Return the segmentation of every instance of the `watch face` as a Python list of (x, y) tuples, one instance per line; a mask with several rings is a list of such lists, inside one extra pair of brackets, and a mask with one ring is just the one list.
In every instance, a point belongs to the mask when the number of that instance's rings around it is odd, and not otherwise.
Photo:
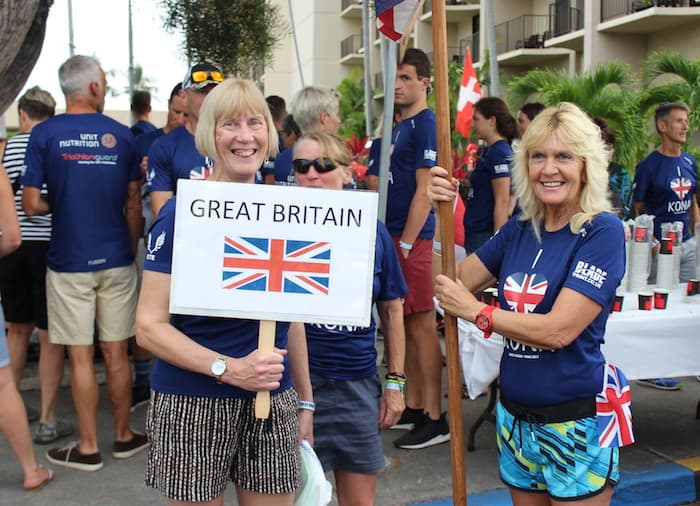
[(482, 331), (488, 329), (489, 325), (489, 318), (484, 315), (480, 314), (476, 318), (475, 322), (476, 326)]
[(224, 360), (220, 359), (216, 359), (212, 364), (211, 368), (212, 374), (216, 376), (220, 376), (225, 372), (226, 368), (226, 363)]

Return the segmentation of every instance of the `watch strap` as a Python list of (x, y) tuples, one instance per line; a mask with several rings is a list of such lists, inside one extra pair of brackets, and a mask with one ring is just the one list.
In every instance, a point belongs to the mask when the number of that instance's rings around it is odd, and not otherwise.
[(487, 339), (492, 335), (493, 327), (493, 321), (492, 314), (496, 307), (491, 305), (487, 305), (481, 309), (477, 315), (477, 319), (481, 318), (485, 318), (488, 323), (485, 329), (480, 327), (484, 334), (484, 338)]

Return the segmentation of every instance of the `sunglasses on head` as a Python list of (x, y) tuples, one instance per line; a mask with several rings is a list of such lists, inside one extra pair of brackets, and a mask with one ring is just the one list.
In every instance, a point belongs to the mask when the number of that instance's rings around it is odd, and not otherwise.
[(336, 169), (338, 166), (337, 162), (327, 157), (324, 157), (311, 160), (307, 159), (294, 159), (292, 163), (295, 173), (305, 174), (307, 173), (312, 165), (318, 173), (326, 173)]
[(209, 79), (217, 82), (221, 82), (225, 79), (222, 73), (218, 71), (196, 71), (191, 74), (191, 79), (193, 83), (199, 83), (205, 81)]

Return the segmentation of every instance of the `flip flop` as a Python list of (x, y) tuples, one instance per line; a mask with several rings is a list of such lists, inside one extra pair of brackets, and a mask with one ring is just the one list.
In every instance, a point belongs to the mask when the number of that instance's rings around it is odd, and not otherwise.
[(41, 466), (41, 468), (47, 471), (46, 477), (36, 485), (31, 487), (25, 487), (25, 491), (38, 491), (45, 487), (54, 477), (54, 473), (51, 469)]

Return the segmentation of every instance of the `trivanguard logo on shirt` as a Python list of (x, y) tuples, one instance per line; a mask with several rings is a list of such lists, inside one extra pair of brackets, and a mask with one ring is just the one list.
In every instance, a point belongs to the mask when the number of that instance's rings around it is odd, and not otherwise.
[(509, 165), (507, 164), (499, 164), (494, 166), (494, 172), (497, 174), (505, 174), (509, 173)]
[(608, 274), (607, 272), (585, 261), (578, 261), (574, 271), (572, 277), (579, 279), (597, 288), (601, 288), (604, 282), (606, 281)]
[(424, 159), (430, 160), (432, 161), (436, 161), (437, 157), (437, 153), (435, 150), (427, 149), (426, 148), (423, 155)]
[(146, 259), (150, 261), (155, 261), (155, 257), (154, 253), (161, 249), (165, 242), (166, 234), (164, 230), (156, 239), (155, 244), (151, 248), (152, 239), (150, 231), (148, 235), (148, 239)]

